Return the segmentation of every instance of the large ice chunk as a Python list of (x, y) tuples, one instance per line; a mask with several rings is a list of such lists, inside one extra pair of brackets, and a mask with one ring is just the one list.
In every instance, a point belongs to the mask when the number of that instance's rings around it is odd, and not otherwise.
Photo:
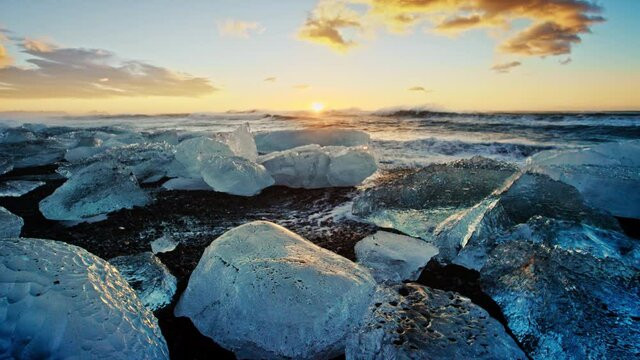
[(201, 178), (191, 178), (177, 177), (179, 178), (174, 178), (167, 181), (162, 185), (163, 188), (169, 190), (212, 190), (211, 186), (210, 186)]
[[(564, 227), (571, 228), (573, 232), (578, 232), (587, 234), (592, 232), (583, 229), (600, 229), (604, 232), (617, 232), (621, 230), (616, 219), (610, 215), (587, 205), (579, 192), (571, 186), (552, 179), (545, 175), (540, 174), (524, 173), (496, 200), (491, 203), (480, 215), (475, 223), (466, 230), (467, 234), (461, 251), (453, 262), (471, 269), (480, 270), (486, 259), (488, 252), (498, 243), (505, 232), (509, 233), (513, 227), (519, 224), (524, 224), (533, 219), (543, 218), (564, 223)], [(547, 232), (552, 233), (552, 228)]]
[(606, 210), (617, 216), (633, 218), (640, 218), (640, 164), (640, 140), (615, 143), (608, 143), (579, 150), (567, 150), (563, 151), (553, 150), (541, 152), (528, 159), (529, 166), (535, 171), (546, 174), (553, 178), (567, 183), (577, 188), (592, 206)]
[(190, 278), (189, 283), (175, 310), (176, 316), (189, 316), (201, 333), (236, 353), (239, 358), (288, 358), (305, 359), (328, 358), (342, 354), (346, 336), (357, 327), (368, 305), (375, 283), (368, 271), (358, 265), (327, 250), (321, 248), (280, 226), (262, 221), (255, 221), (230, 230), (214, 241), (208, 246)]
[(22, 218), (12, 213), (3, 207), (0, 206), (0, 239), (7, 238), (15, 237), (19, 237), (23, 226), (24, 222)]
[(489, 204), (488, 197), (502, 191), (519, 172), (518, 168), (509, 164), (481, 157), (475, 157), (444, 164), (434, 164), (401, 177), (389, 180), (367, 190), (354, 200), (353, 213), (382, 227), (393, 228), (409, 235), (433, 242), (439, 247), (442, 255), (451, 256), (461, 245), (463, 238), (456, 239), (457, 245), (450, 245), (451, 240), (443, 236), (448, 230), (462, 233), (481, 215)]
[(346, 351), (346, 358), (350, 360), (356, 359), (369, 360), (404, 359), (526, 359), (526, 356), (497, 320), (491, 318), (487, 312), (467, 299), (455, 293), (432, 289), (416, 284), (400, 284), (390, 288), (381, 288), (377, 293), (361, 328), (349, 336)]
[(131, 288), (114, 267), (103, 260), (78, 247), (51, 240), (29, 239), (0, 239), (0, 328), (0, 358), (36, 359), (51, 358), (61, 359), (65, 358), (154, 359), (169, 359), (168, 349), (157, 322), (152, 313), (145, 308)]
[(203, 180), (212, 188), (217, 191), (242, 196), (252, 196), (257, 194), (265, 188), (274, 184), (274, 180), (269, 174), (263, 166), (238, 156), (214, 156), (201, 160), (201, 172)]
[(10, 158), (3, 158), (1, 159), (0, 160), (0, 175), (2, 175), (11, 171), (12, 169), (13, 171), (13, 165)]
[(200, 177), (201, 161), (204, 158), (208, 158), (212, 156), (232, 156), (234, 155), (228, 145), (221, 141), (212, 139), (207, 137), (197, 137), (184, 140), (177, 145), (176, 148), (175, 158), (184, 168), (186, 177)]
[(267, 170), (275, 180), (276, 184), (296, 188), (346, 187), (358, 185), (377, 170), (376, 160), (370, 148), (366, 146), (350, 147), (309, 145), (279, 152), (275, 152), (260, 157), (259, 161)]
[(130, 170), (114, 162), (99, 162), (90, 165), (77, 172), (51, 195), (40, 202), (39, 209), (46, 218), (54, 220), (69, 220), (73, 221), (82, 220), (101, 214), (105, 214), (122, 209), (145, 205), (150, 202), (150, 198), (138, 185), (136, 178), (132, 175)]
[(255, 141), (248, 124), (243, 124), (233, 131), (233, 132), (221, 134), (222, 138), (234, 154), (236, 155), (255, 162), (258, 156), (258, 153)]
[(37, 139), (31, 141), (15, 143), (0, 143), (0, 158), (9, 159), (14, 168), (23, 168), (49, 165), (57, 162), (63, 159), (65, 151), (64, 145), (52, 139)]
[(351, 129), (335, 129), (325, 128), (321, 129), (285, 130), (256, 134), (255, 139), (259, 153), (267, 153), (286, 150), (306, 145), (316, 144), (322, 146), (344, 146), (349, 147), (353, 146), (368, 145), (370, 141), (370, 135), (363, 131)]
[(109, 260), (110, 264), (117, 268), (122, 276), (136, 292), (139, 298), (147, 309), (154, 311), (169, 305), (176, 291), (177, 283), (177, 279), (170, 273), (168, 268), (151, 252), (145, 252), (136, 255), (122, 256), (116, 257)]
[(378, 282), (401, 282), (404, 280), (416, 281), (422, 270), (431, 258), (438, 254), (438, 249), (434, 246), (422, 240), (398, 234), (382, 231), (376, 233), (366, 237), (358, 242), (355, 246), (355, 252), (358, 263), (370, 269), (373, 276)]
[(44, 182), (40, 181), (14, 180), (10, 181), (7, 181), (3, 183), (0, 183), (0, 197), (19, 197), (24, 195), (45, 184)]
[(518, 240), (504, 242), (495, 249), (481, 272), (481, 287), (501, 308), (510, 329), (533, 359), (634, 359), (640, 352), (640, 321), (640, 302), (639, 259), (637, 250), (620, 259), (608, 257), (597, 258), (585, 252), (566, 250), (560, 247)]
[(112, 161), (128, 167), (140, 182), (155, 182), (165, 177), (174, 158), (174, 153), (173, 146), (161, 142), (159, 143), (127, 145), (109, 149), (100, 153), (78, 161), (74, 163), (60, 166), (58, 172), (67, 177), (71, 177), (72, 175), (90, 164), (101, 162), (108, 162)]

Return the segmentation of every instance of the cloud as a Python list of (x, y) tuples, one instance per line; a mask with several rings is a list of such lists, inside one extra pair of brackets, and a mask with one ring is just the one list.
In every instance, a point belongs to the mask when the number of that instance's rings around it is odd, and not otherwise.
[(258, 34), (262, 34), (266, 29), (260, 23), (256, 22), (251, 22), (231, 19), (227, 19), (222, 22), (218, 22), (218, 31), (220, 36), (227, 37), (248, 38), (252, 35)]
[[(527, 19), (531, 24), (502, 43), (499, 48), (502, 52), (527, 56), (544, 56), (569, 54), (573, 46), (581, 42), (581, 35), (590, 33), (592, 25), (606, 20), (600, 15), (602, 8), (589, 0), (351, 0), (337, 1), (321, 0), (301, 30), (306, 31), (311, 29), (324, 36), (308, 36), (303, 39), (332, 46), (344, 51), (357, 45), (356, 39), (345, 40), (344, 29), (350, 27), (360, 28), (374, 26), (383, 27), (394, 32), (405, 32), (409, 29), (425, 22), (430, 23), (437, 32), (461, 32), (476, 28), (501, 28), (507, 31), (517, 19)], [(350, 15), (337, 18), (347, 20), (332, 22), (336, 18), (328, 15), (337, 12)]]
[(408, 88), (408, 91), (423, 92), (427, 93), (432, 91), (420, 86), (415, 86), (413, 87)]
[(293, 87), (298, 90), (307, 90), (311, 88), (311, 86), (307, 84), (296, 84), (298, 85), (294, 85)]
[(3, 86), (0, 90), (0, 98), (101, 98), (119, 96), (197, 96), (207, 94), (217, 90), (207, 79), (176, 72), (139, 61), (123, 61), (118, 59), (114, 53), (102, 49), (64, 48), (38, 40), (22, 39), (20, 45), (24, 53), (33, 56), (26, 61), (32, 66), (26, 67), (10, 66), (0, 69), (0, 76)]
[(521, 65), (521, 62), (517, 61), (513, 61), (511, 62), (497, 64), (491, 67), (491, 69), (499, 73), (507, 73), (511, 72), (512, 69)]
[(572, 62), (572, 58), (570, 57), (566, 57), (568, 58), (559, 61), (560, 64), (563, 65), (567, 65), (571, 63)]
[(4, 30), (0, 28), (0, 69), (4, 67), (6, 67), (12, 64), (13, 62), (13, 58), (9, 56), (9, 55), (5, 48), (3, 43), (7, 41), (7, 39), (5, 35), (4, 34)]
[(327, 46), (339, 52), (343, 52), (351, 48), (356, 45), (355, 41), (347, 38), (345, 30), (351, 29), (358, 30), (362, 27), (358, 13), (350, 9), (342, 2), (330, 0), (323, 0), (318, 5), (308, 16), (306, 21), (298, 33), (298, 38), (307, 41)]
[(263, 80), (265, 82), (274, 82), (278, 79), (275, 77), (268, 77)]

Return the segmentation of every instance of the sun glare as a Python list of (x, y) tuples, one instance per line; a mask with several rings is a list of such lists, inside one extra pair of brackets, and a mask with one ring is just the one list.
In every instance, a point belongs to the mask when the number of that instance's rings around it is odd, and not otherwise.
[(323, 103), (317, 102), (313, 102), (311, 105), (311, 109), (316, 113), (320, 113), (325, 109), (325, 105)]

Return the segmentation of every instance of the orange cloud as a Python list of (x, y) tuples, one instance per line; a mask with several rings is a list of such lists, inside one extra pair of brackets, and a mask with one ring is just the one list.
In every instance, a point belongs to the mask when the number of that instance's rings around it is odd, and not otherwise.
[(197, 96), (207, 94), (217, 90), (207, 79), (195, 77), (138, 61), (121, 61), (111, 52), (99, 49), (63, 48), (45, 42), (27, 39), (21, 42), (23, 52), (34, 57), (27, 60), (33, 67), (28, 68), (24, 67), (8, 66), (0, 69), (0, 78), (3, 85), (0, 89), (0, 98), (101, 98), (119, 96)]
[(0, 68), (2, 68), (11, 65), (13, 62), (13, 58), (9, 56), (2, 42), (3, 42), (7, 40), (5, 35), (3, 33), (1, 28), (0, 31)]
[(346, 7), (344, 3), (330, 0), (325, 0), (320, 2), (316, 8), (308, 16), (306, 21), (298, 33), (298, 38), (308, 41), (328, 46), (336, 51), (343, 52), (349, 49), (355, 45), (355, 41), (348, 39), (344, 33), (345, 29), (354, 29), (359, 30), (361, 27), (360, 17), (358, 13)]
[[(569, 54), (573, 46), (581, 42), (581, 35), (590, 33), (592, 25), (606, 20), (598, 14), (603, 10), (599, 6), (588, 0), (346, 0), (346, 3), (365, 5), (365, 10), (358, 13), (348, 7), (344, 2), (320, 1), (317, 9), (322, 8), (325, 13), (328, 7), (335, 6), (350, 12), (350, 24), (358, 24), (359, 28), (366, 22), (379, 22), (390, 30), (406, 29), (424, 22), (430, 22), (437, 31), (466, 31), (473, 28), (486, 27), (508, 27), (515, 19), (527, 19), (531, 22), (530, 26), (503, 42), (499, 47), (502, 52), (528, 56), (541, 56)], [(344, 25), (326, 27), (331, 30), (331, 43), (339, 44), (344, 38)], [(356, 44), (355, 40), (350, 40), (349, 46), (342, 48), (346, 50)], [(320, 42), (312, 37), (305, 40)], [(322, 23), (331, 25), (330, 22)]]
[(256, 22), (243, 21), (231, 19), (226, 20), (218, 23), (218, 31), (220, 36), (227, 37), (249, 38), (252, 34), (261, 34), (266, 30), (260, 23)]
[(521, 65), (521, 62), (517, 61), (513, 61), (511, 62), (503, 63), (494, 65), (491, 69), (499, 73), (507, 73), (511, 72), (512, 69)]

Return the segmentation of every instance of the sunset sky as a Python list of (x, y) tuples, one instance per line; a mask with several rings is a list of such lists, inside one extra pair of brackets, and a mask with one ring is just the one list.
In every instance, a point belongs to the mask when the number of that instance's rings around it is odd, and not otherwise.
[(346, 108), (375, 109), (398, 106), (425, 106), (440, 110), (469, 111), (640, 110), (640, 0), (579, 1), (575, 0), (421, 0), (283, 1), (246, 0), (170, 1), (17, 1), (0, 0), (0, 111), (46, 111), (130, 113), (160, 113), (262, 109), (287, 110), (309, 109), (316, 102), (335, 109)]

